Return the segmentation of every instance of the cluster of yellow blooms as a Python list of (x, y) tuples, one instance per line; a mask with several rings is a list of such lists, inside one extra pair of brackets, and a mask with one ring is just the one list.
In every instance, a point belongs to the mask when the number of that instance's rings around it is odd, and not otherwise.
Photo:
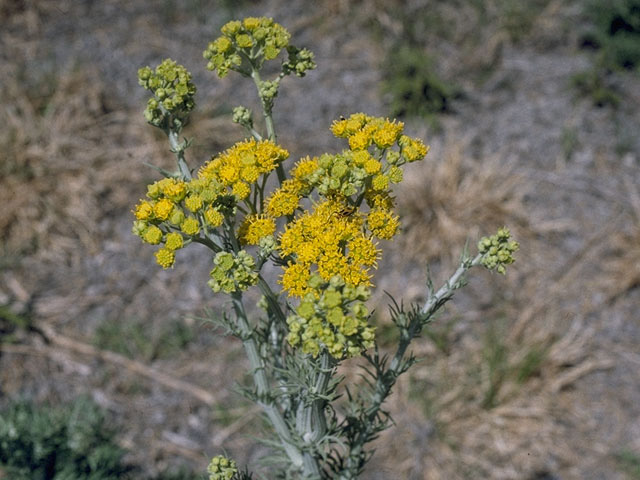
[[(423, 159), (429, 149), (421, 141), (403, 135), (403, 123), (368, 116), (360, 113), (333, 123), (332, 130), (336, 136), (348, 139), (350, 148), (336, 155), (324, 154), (317, 158), (306, 158), (297, 163), (289, 179), (267, 199), (266, 211), (271, 217), (293, 216), (303, 197), (309, 197), (315, 189), (320, 198), (311, 208), (289, 221), (279, 239), (278, 249), (281, 257), (287, 261), (281, 280), (284, 289), (291, 296), (304, 297), (302, 305), (314, 298), (319, 301), (324, 298), (326, 286), (317, 286), (323, 282), (342, 282), (347, 289), (367, 289), (371, 284), (370, 268), (376, 268), (380, 253), (374, 238), (389, 240), (398, 232), (399, 222), (393, 211), (394, 202), (391, 193), (391, 184), (402, 181), (402, 164)], [(358, 317), (357, 324), (364, 329), (347, 329), (348, 335), (336, 323), (321, 315), (316, 315), (313, 322), (305, 323), (299, 319), (307, 317), (298, 310), (289, 319), (289, 340), (292, 345), (302, 344), (304, 351), (315, 355), (324, 344), (335, 358), (354, 355), (366, 348), (373, 336), (373, 329), (364, 328), (367, 319)], [(350, 318), (346, 303), (332, 306), (333, 316), (341, 309), (344, 318)], [(368, 211), (361, 210), (360, 203), (364, 200), (369, 207)]]
[[(289, 295), (300, 298), (300, 304), (288, 319), (290, 345), (301, 347), (305, 353), (316, 355), (325, 347), (336, 359), (358, 354), (372, 344), (375, 330), (366, 324), (368, 314), (364, 304), (371, 285), (371, 269), (376, 267), (381, 254), (376, 239), (391, 239), (399, 230), (399, 221), (393, 210), (394, 202), (390, 185), (402, 181), (402, 165), (424, 158), (429, 149), (422, 142), (404, 135), (402, 123), (360, 114), (333, 123), (331, 129), (336, 136), (348, 139), (350, 148), (338, 154), (302, 159), (293, 168), (290, 175), (264, 202), (260, 201), (265, 183), (257, 181), (269, 174), (288, 157), (288, 152), (270, 141), (248, 140), (238, 143), (202, 166), (196, 178), (188, 181), (166, 178), (149, 186), (146, 200), (140, 201), (135, 210), (134, 232), (147, 243), (164, 245), (156, 254), (157, 262), (165, 268), (173, 265), (176, 251), (188, 243), (209, 234), (229, 217), (229, 227), (233, 226), (237, 203), (242, 202), (250, 209), (232, 234), (243, 245), (259, 245), (264, 258), (275, 250), (285, 266), (280, 282)], [(214, 291), (233, 292), (246, 289), (257, 283), (258, 275), (254, 258), (244, 250), (235, 253), (217, 252), (209, 284)], [(277, 234), (278, 218), (285, 217), (284, 230)], [(305, 211), (300, 208), (305, 198), (311, 200), (311, 207)]]
[(251, 191), (251, 184), (255, 183), (261, 176), (272, 171), (290, 155), (287, 151), (268, 140), (258, 141), (250, 139), (243, 142), (240, 142), (202, 166), (198, 174), (199, 178), (218, 182), (228, 189), (228, 193), (232, 194), (239, 200), (243, 200), (248, 197)]
[[(170, 268), (175, 262), (175, 251), (181, 248), (204, 230), (216, 228), (223, 224), (225, 215), (233, 212), (233, 207), (238, 201), (246, 199), (251, 191), (251, 184), (255, 183), (260, 177), (274, 170), (288, 155), (287, 151), (268, 141), (248, 140), (237, 144), (205, 164), (200, 170), (197, 178), (188, 181), (166, 178), (149, 185), (146, 200), (142, 200), (136, 207), (134, 213), (136, 218), (133, 231), (147, 243), (155, 245), (163, 243), (164, 247), (156, 253), (156, 259), (163, 268)], [(254, 228), (250, 233), (249, 240), (256, 235)], [(270, 234), (276, 229), (274, 224)]]
[(203, 55), (208, 60), (207, 69), (216, 71), (221, 78), (227, 75), (229, 70), (240, 70), (244, 59), (254, 59), (262, 57), (266, 60), (271, 60), (276, 58), (283, 48), (289, 46), (290, 33), (283, 27), (272, 19), (263, 17), (258, 18), (250, 17), (241, 21), (230, 21), (221, 28), (222, 35), (209, 44)]

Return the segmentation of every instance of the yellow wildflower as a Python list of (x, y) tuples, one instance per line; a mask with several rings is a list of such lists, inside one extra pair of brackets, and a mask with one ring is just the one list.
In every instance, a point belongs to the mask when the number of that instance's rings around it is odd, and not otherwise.
[(155, 217), (162, 221), (167, 220), (173, 209), (174, 205), (169, 199), (164, 198), (157, 201), (154, 206), (154, 211)]
[(240, 181), (235, 183), (234, 183), (232, 188), (232, 192), (240, 201), (248, 197), (251, 191), (250, 186), (246, 183)]
[(144, 232), (142, 239), (146, 242), (150, 244), (159, 244), (162, 239), (163, 234), (161, 230), (157, 226), (151, 225)]
[(138, 220), (146, 220), (150, 219), (153, 214), (153, 205), (147, 201), (142, 201), (138, 206), (137, 204), (134, 214)]
[(284, 268), (284, 273), (280, 282), (283, 286), (283, 289), (288, 291), (288, 296), (302, 296), (309, 290), (308, 283), (310, 276), (309, 267), (301, 264), (293, 263)]
[(181, 226), (181, 230), (186, 234), (190, 236), (194, 236), (198, 234), (200, 230), (199, 224), (196, 218), (192, 217), (188, 217), (182, 222)]
[(239, 238), (242, 243), (252, 245), (258, 245), (261, 238), (271, 235), (275, 232), (276, 226), (273, 219), (262, 215), (249, 215), (244, 220), (239, 229)]
[(298, 206), (300, 198), (296, 193), (291, 192), (280, 189), (276, 189), (267, 201), (267, 213), (271, 216), (275, 218), (287, 215), (291, 215), (294, 213)]
[(166, 269), (174, 265), (175, 259), (175, 255), (173, 251), (167, 248), (160, 248), (155, 254), (156, 260), (159, 265)]
[(165, 242), (165, 247), (170, 250), (174, 251), (183, 247), (184, 246), (182, 235), (176, 232), (172, 232), (167, 234)]
[(393, 216), (390, 212), (383, 210), (375, 209), (370, 211), (367, 217), (367, 225), (370, 231), (377, 237), (381, 239), (391, 239), (397, 232), (399, 225), (398, 218)]
[(221, 213), (213, 207), (209, 207), (204, 213), (204, 217), (208, 224), (213, 227), (217, 227), (221, 225), (224, 221), (224, 217), (222, 213)]
[(186, 208), (192, 212), (196, 212), (202, 208), (203, 204), (202, 198), (196, 194), (191, 194), (186, 198), (184, 203)]

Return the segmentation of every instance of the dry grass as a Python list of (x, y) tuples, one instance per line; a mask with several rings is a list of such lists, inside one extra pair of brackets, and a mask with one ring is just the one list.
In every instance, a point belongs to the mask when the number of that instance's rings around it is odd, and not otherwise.
[(476, 240), (507, 224), (513, 229), (521, 242), (525, 242), (530, 233), (524, 200), (531, 188), (517, 171), (515, 164), (496, 157), (475, 161), (465, 154), (467, 147), (461, 142), (445, 147), (443, 152), (430, 152), (422, 164), (408, 175), (398, 196), (404, 231), (401, 241), (421, 258), (430, 261), (449, 258), (454, 253), (453, 249), (464, 244), (469, 239)]

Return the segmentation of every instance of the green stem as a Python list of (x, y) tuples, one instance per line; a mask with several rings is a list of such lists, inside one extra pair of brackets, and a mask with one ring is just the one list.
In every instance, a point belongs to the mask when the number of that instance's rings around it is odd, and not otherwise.
[[(422, 328), (428, 320), (446, 301), (452, 297), (454, 291), (460, 287), (463, 276), (469, 269), (479, 264), (482, 257), (479, 253), (475, 258), (463, 260), (460, 266), (442, 287), (435, 293), (429, 291), (429, 297), (420, 311), (420, 316), (413, 319), (403, 331), (398, 347), (386, 371), (381, 371), (377, 377), (373, 395), (370, 406), (366, 410), (364, 416), (359, 423), (361, 428), (350, 448), (346, 466), (338, 478), (342, 480), (355, 480), (363, 464), (364, 445), (371, 440), (371, 436), (379, 425), (379, 414), (381, 406), (389, 395), (398, 377), (403, 371), (405, 354), (412, 340), (419, 335)], [(374, 357), (371, 361), (376, 368), (380, 366), (378, 359)]]
[[(327, 428), (326, 417), (324, 411), (326, 403), (326, 393), (333, 370), (331, 359), (326, 349), (321, 355), (318, 374), (314, 385), (311, 392), (307, 392), (307, 396), (315, 397), (308, 405), (302, 402), (296, 416), (296, 424), (298, 432), (305, 444), (312, 446), (318, 442), (325, 436)], [(303, 452), (304, 464), (304, 474), (309, 478), (319, 477), (320, 471), (318, 460), (312, 451), (306, 451)]]
[[(278, 143), (273, 120), (272, 113), (267, 107), (265, 102), (260, 94), (260, 86), (261, 78), (258, 69), (252, 66), (251, 76), (258, 91), (258, 92), (263, 110), (263, 115), (265, 120), (265, 124), (267, 132), (267, 138), (274, 143)], [(276, 171), (280, 184), (282, 184), (286, 178), (284, 170), (281, 164), (277, 164)]]
[(293, 465), (299, 468), (304, 467), (303, 454), (295, 444), (288, 427), (281, 413), (277, 408), (270, 397), (270, 387), (263, 363), (260, 357), (258, 347), (254, 337), (254, 333), (249, 324), (242, 300), (242, 292), (237, 292), (232, 295), (234, 308), (237, 318), (238, 326), (242, 335), (243, 345), (249, 361), (258, 399), (257, 403), (261, 406), (274, 428), (286, 453)]
[(178, 132), (171, 130), (168, 133), (168, 137), (171, 148), (176, 155), (179, 170), (184, 180), (188, 181), (192, 179), (191, 173), (186, 162), (184, 155), (185, 145), (179, 142)]

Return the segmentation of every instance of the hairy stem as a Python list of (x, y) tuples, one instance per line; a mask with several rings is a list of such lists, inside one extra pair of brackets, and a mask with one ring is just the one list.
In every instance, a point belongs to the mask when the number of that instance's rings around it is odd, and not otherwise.
[(345, 467), (338, 478), (342, 480), (351, 480), (356, 479), (365, 462), (364, 453), (364, 446), (369, 442), (376, 431), (380, 431), (380, 410), (384, 402), (388, 397), (399, 375), (405, 372), (410, 364), (406, 363), (405, 356), (407, 349), (414, 338), (419, 335), (423, 327), (438, 309), (451, 298), (455, 290), (460, 288), (464, 274), (471, 268), (479, 264), (483, 255), (479, 254), (471, 260), (464, 258), (459, 267), (443, 286), (436, 293), (429, 291), (429, 297), (417, 316), (411, 320), (408, 326), (404, 326), (398, 347), (387, 369), (383, 369), (383, 365), (377, 355), (368, 361), (377, 369), (378, 373), (371, 402), (360, 419), (360, 429), (350, 446), (349, 453)]
[(185, 181), (189, 181), (192, 177), (184, 156), (185, 145), (179, 142), (178, 132), (174, 130), (170, 130), (168, 134), (169, 142), (172, 150), (176, 155), (179, 170)]
[(288, 427), (282, 415), (270, 397), (270, 386), (252, 329), (249, 324), (244, 306), (242, 300), (242, 296), (241, 292), (237, 292), (232, 295), (234, 308), (237, 318), (237, 323), (241, 333), (244, 348), (250, 363), (251, 373), (253, 377), (259, 404), (266, 414), (274, 428), (289, 459), (293, 465), (299, 468), (303, 467), (303, 456), (301, 451), (295, 444)]

